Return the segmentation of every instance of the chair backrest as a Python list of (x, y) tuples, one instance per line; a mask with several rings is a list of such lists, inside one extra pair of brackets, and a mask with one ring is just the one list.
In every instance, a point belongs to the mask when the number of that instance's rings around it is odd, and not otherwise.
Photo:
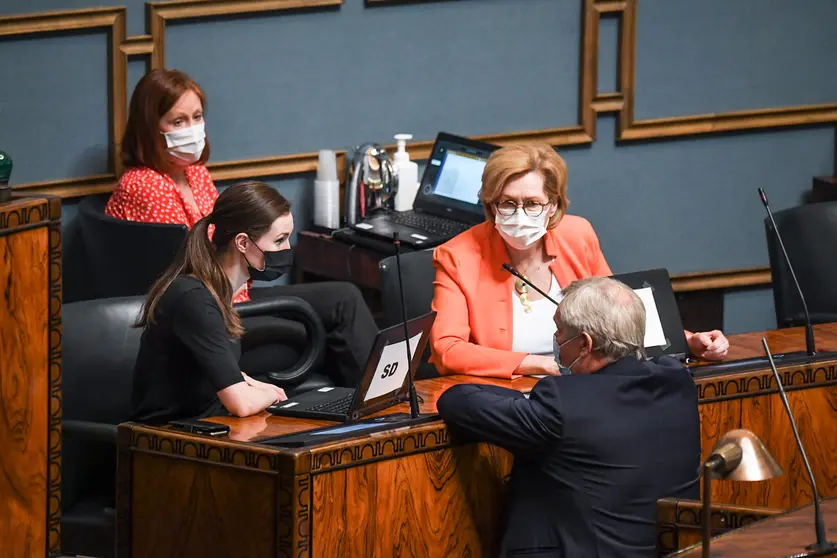
[(110, 217), (104, 214), (107, 197), (89, 196), (79, 203), (79, 215), (87, 260), (90, 266), (90, 280), (94, 287), (96, 298), (105, 298), (144, 295), (155, 281), (170, 265), (186, 237), (188, 231), (186, 225), (153, 224), (132, 222)]
[[(425, 314), (431, 311), (431, 304), (434, 294), (433, 282), (435, 278), (435, 270), (432, 262), (433, 249), (405, 253), (400, 256), (406, 314), (408, 320)], [(385, 323), (381, 324), (387, 327), (400, 323), (402, 319), (399, 278), (396, 257), (392, 256), (380, 260), (379, 265), (384, 316)]]
[[(412, 319), (430, 312), (434, 293), (435, 270), (432, 262), (433, 249), (411, 252), (400, 255), (401, 263), (405, 306), (407, 320)], [(381, 325), (388, 327), (402, 322), (401, 304), (399, 278), (396, 257), (391, 256), (381, 260), (379, 264), (384, 321)], [(416, 374), (416, 379), (421, 379), (438, 376), (438, 373), (433, 365), (428, 362), (430, 355), (430, 344), (428, 343)]]
[[(115, 426), (130, 419), (133, 368), (143, 330), (131, 327), (141, 308), (144, 297), (123, 298), (85, 300), (64, 305), (62, 312), (62, 415), (63, 421), (85, 421)], [(115, 506), (116, 444), (103, 438), (90, 439), (68, 430), (62, 438), (62, 550), (107, 557), (113, 554), (93, 550), (113, 539), (100, 533), (107, 532), (109, 509)], [(102, 525), (97, 532), (94, 525)]]
[[(813, 323), (823, 323), (837, 321), (837, 250), (837, 202), (813, 203), (777, 212), (774, 217), (803, 292)], [(777, 324), (779, 328), (790, 327), (804, 324), (804, 314), (802, 305), (769, 220), (765, 218), (765, 225), (772, 277), (772, 283)]]
[(62, 310), (62, 402), (64, 419), (89, 421), (115, 425), (128, 420), (131, 414), (132, 373), (143, 329), (131, 327), (140, 312), (144, 297), (126, 297), (75, 302), (64, 306)]

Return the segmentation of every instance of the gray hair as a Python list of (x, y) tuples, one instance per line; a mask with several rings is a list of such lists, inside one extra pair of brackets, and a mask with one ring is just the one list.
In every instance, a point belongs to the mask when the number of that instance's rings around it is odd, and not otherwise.
[(633, 353), (640, 357), (644, 356), (644, 345), (646, 314), (643, 302), (631, 288), (615, 279), (603, 277), (589, 277), (572, 282), (564, 291), (564, 297), (559, 305), (558, 326), (575, 334), (587, 333), (593, 340), (593, 351), (610, 360), (618, 360)]

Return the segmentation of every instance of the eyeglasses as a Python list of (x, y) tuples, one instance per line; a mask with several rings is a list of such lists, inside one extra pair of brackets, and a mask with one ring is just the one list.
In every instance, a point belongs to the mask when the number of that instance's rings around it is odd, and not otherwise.
[(547, 203), (540, 203), (532, 200), (528, 200), (519, 205), (515, 202), (510, 200), (499, 202), (492, 202), (496, 209), (497, 213), (503, 216), (511, 216), (515, 214), (520, 206), (522, 207), (525, 214), (530, 217), (537, 217), (543, 214), (544, 210), (551, 204)]

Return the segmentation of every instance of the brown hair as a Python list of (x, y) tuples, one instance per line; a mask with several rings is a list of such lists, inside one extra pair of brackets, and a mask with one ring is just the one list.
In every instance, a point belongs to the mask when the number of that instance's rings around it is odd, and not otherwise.
[[(186, 74), (178, 70), (155, 69), (143, 77), (136, 86), (131, 98), (128, 120), (122, 141), (121, 156), (125, 168), (138, 167), (147, 167), (159, 172), (167, 172), (171, 166), (168, 160), (165, 139), (159, 131), (159, 120), (171, 109), (184, 93), (190, 90), (197, 94), (204, 109), (206, 108), (206, 98), (200, 86)], [(209, 158), (210, 150), (208, 139), (198, 162), (205, 163)]]
[(567, 197), (567, 166), (565, 162), (550, 145), (543, 143), (529, 143), (504, 147), (492, 153), (487, 162), (482, 175), (482, 186), (480, 197), (487, 220), (494, 221), (493, 203), (498, 200), (507, 184), (512, 181), (534, 171), (544, 179), (544, 189), (549, 202), (556, 205), (557, 210), (547, 224), (547, 229), (556, 226), (563, 216), (569, 205)]
[[(238, 233), (245, 233), (255, 242), (269, 231), (276, 219), (290, 213), (291, 203), (276, 190), (261, 182), (249, 181), (231, 186), (220, 194), (211, 213), (197, 222), (191, 230), (173, 263), (155, 283), (150, 290), (135, 326), (142, 327), (154, 322), (154, 312), (160, 299), (175, 279), (183, 275), (189, 275), (197, 278), (205, 285), (220, 306), (228, 334), (236, 339), (244, 333), (238, 314), (232, 307), (232, 285), (221, 264), (220, 254), (227, 250)], [(215, 227), (210, 241), (208, 230), (210, 225)]]

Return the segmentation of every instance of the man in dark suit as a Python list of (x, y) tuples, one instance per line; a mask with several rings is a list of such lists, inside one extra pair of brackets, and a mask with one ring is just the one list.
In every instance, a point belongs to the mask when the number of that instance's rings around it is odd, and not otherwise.
[(648, 362), (644, 358), (645, 309), (641, 300), (628, 286), (610, 278), (592, 277), (569, 284), (554, 319), (557, 328), (553, 347), (563, 375), (543, 378), (535, 386), (528, 398), (514, 390), (491, 386), (465, 384), (452, 387), (441, 396), (436, 407), (454, 435), (507, 448), (515, 457), (510, 483), (501, 556), (593, 558), (654, 556), (656, 547), (656, 501), (662, 497), (698, 498), (698, 474), (700, 442), (696, 387), (687, 369), (670, 357)]

